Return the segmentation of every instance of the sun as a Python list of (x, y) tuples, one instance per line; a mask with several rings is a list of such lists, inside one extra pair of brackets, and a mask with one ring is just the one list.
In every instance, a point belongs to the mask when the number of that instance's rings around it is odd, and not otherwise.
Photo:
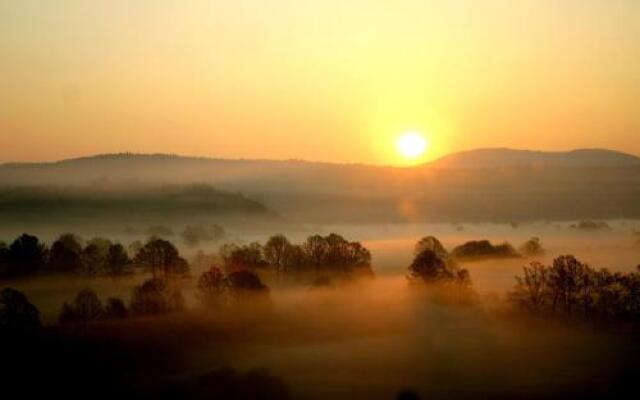
[(428, 145), (427, 139), (421, 134), (417, 132), (407, 132), (398, 137), (396, 142), (396, 146), (398, 151), (403, 157), (413, 159), (417, 158), (421, 156), (426, 152)]

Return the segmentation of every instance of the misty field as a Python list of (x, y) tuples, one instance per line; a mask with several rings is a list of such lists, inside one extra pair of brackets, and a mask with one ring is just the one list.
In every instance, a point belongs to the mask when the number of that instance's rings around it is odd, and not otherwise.
[[(7, 280), (2, 285), (21, 290), (40, 311), (44, 325), (60, 343), (57, 351), (40, 343), (42, 354), (52, 354), (33, 373), (53, 367), (55, 356), (68, 346), (87, 347), (80, 353), (72, 352), (63, 363), (69, 372), (92, 365), (81, 372), (77, 389), (101, 383), (102, 378), (91, 376), (90, 370), (114, 380), (106, 393), (137, 393), (145, 396), (175, 393), (194, 398), (217, 396), (232, 398), (369, 398), (373, 399), (432, 398), (531, 398), (597, 397), (630, 390), (640, 354), (636, 323), (613, 324), (534, 317), (516, 312), (506, 300), (524, 266), (533, 261), (548, 263), (561, 254), (571, 254), (595, 267), (627, 273), (635, 271), (640, 250), (633, 233), (638, 222), (630, 220), (607, 221), (607, 230), (578, 230), (576, 223), (488, 224), (410, 224), (294, 227), (286, 236), (294, 243), (303, 241), (311, 232), (323, 234), (336, 231), (350, 238), (359, 238), (370, 252), (374, 277), (314, 283), (302, 277), (287, 281), (271, 269), (257, 269), (260, 279), (270, 288), (267, 296), (250, 296), (228, 308), (202, 305), (197, 277), (206, 272), (225, 243), (265, 242), (270, 236), (261, 230), (227, 229), (225, 239), (192, 245), (179, 244), (178, 250), (191, 264), (189, 275), (178, 280), (186, 309), (180, 312), (144, 316), (118, 321), (110, 320), (58, 325), (62, 303), (73, 304), (77, 292), (90, 287), (102, 300), (114, 297), (130, 301), (132, 291), (147, 279), (146, 273), (137, 273), (113, 277), (70, 274), (50, 276), (44, 275)], [(469, 303), (438, 299), (409, 283), (407, 267), (412, 263), (415, 243), (426, 234), (437, 236), (448, 249), (478, 237), (497, 243), (507, 241), (517, 247), (533, 236), (540, 237), (545, 251), (538, 255), (464, 262), (459, 265), (469, 271), (475, 300)], [(119, 234), (109, 238), (115, 242), (132, 241), (138, 233)], [(88, 227), (82, 234), (87, 237), (99, 234)], [(96, 349), (112, 349), (113, 358)], [(53, 385), (59, 374), (55, 373), (47, 378)], [(237, 389), (247, 386), (258, 392)]]

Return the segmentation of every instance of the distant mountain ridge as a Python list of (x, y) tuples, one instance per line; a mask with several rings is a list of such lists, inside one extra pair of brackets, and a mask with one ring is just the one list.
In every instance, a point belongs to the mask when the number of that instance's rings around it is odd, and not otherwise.
[[(534, 166), (578, 167), (590, 167), (599, 166), (606, 167), (629, 166), (640, 166), (640, 157), (630, 154), (614, 150), (598, 148), (578, 149), (567, 151), (545, 151), (504, 148), (480, 148), (471, 150), (456, 152), (444, 156), (434, 161), (417, 166), (403, 168), (408, 169), (422, 167), (451, 168), (492, 168)], [(295, 159), (264, 159), (224, 158), (193, 156), (185, 156), (167, 153), (106, 153), (47, 162), (14, 162), (0, 163), (0, 168), (9, 168), (51, 166), (58, 166), (83, 163), (107, 163), (130, 160), (163, 162), (168, 161), (241, 164), (250, 163), (271, 165), (284, 164), (316, 165), (321, 166), (389, 168), (389, 166), (373, 165), (354, 163), (336, 163)]]
[(519, 150), (504, 148), (486, 148), (454, 153), (427, 164), (427, 166), (441, 168), (493, 168), (534, 166), (557, 167), (623, 167), (640, 165), (640, 157), (617, 151), (602, 149), (579, 149), (563, 152), (536, 151), (530, 150)]
[(297, 160), (259, 160), (188, 157), (166, 154), (107, 154), (48, 163), (16, 163), (0, 165), (0, 189), (10, 190), (14, 186), (76, 186), (101, 190), (138, 189), (152, 186), (203, 184), (231, 193), (241, 193), (283, 216), (297, 221), (326, 223), (408, 221), (511, 221), (571, 219), (640, 218), (640, 158), (620, 152), (600, 149), (584, 149), (565, 152), (550, 152), (504, 149), (479, 149), (449, 155), (430, 163), (409, 167), (400, 167), (301, 161)]

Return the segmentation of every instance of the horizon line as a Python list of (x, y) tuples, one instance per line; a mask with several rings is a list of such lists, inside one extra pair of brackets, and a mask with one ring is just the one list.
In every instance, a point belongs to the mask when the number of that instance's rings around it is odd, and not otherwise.
[(451, 152), (431, 160), (409, 165), (380, 164), (361, 162), (346, 162), (317, 160), (296, 158), (226, 157), (222, 157), (211, 155), (190, 155), (177, 153), (163, 152), (151, 152), (147, 153), (143, 152), (125, 151), (97, 153), (67, 157), (58, 159), (27, 161), (0, 161), (0, 166), (15, 165), (54, 164), (67, 162), (100, 158), (131, 156), (158, 157), (168, 157), (199, 160), (224, 161), (232, 161), (240, 162), (244, 161), (269, 162), (294, 162), (314, 164), (321, 164), (351, 166), (367, 166), (378, 167), (409, 168), (422, 166), (434, 163), (453, 155), (479, 151), (502, 150), (520, 152), (542, 153), (553, 154), (565, 154), (580, 151), (606, 151), (639, 158), (640, 156), (632, 153), (611, 148), (597, 147), (584, 147), (574, 148), (567, 150), (546, 150), (503, 147), (480, 147), (467, 149)]

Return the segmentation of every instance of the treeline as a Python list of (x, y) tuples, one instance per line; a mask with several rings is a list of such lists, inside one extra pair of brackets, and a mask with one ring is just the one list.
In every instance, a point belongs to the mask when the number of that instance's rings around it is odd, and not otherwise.
[(538, 262), (533, 262), (523, 268), (523, 275), (516, 277), (516, 286), (509, 296), (510, 301), (520, 309), (534, 314), (550, 316), (558, 315), (569, 318), (579, 318), (591, 320), (630, 320), (640, 318), (640, 265), (637, 271), (628, 273), (612, 272), (606, 269), (595, 269), (570, 255), (564, 255), (554, 259), (551, 265), (545, 265)]
[(188, 185), (140, 186), (114, 186), (104, 183), (99, 190), (94, 185), (83, 187), (27, 186), (0, 186), (0, 217), (3, 221), (21, 223), (35, 220), (42, 221), (75, 220), (86, 221), (103, 220), (116, 221), (141, 220), (156, 221), (160, 214), (164, 219), (176, 217), (196, 217), (200, 218), (204, 215), (238, 214), (267, 215), (271, 212), (261, 203), (238, 193), (232, 193), (220, 190), (208, 185), (192, 184)]
[(132, 261), (126, 248), (121, 244), (102, 238), (93, 238), (85, 243), (81, 238), (71, 233), (62, 235), (49, 247), (34, 235), (23, 234), (8, 245), (0, 241), (0, 277), (11, 278), (28, 276), (37, 273), (78, 273), (90, 275), (103, 275), (118, 276), (132, 273)]
[(303, 244), (292, 244), (284, 235), (278, 234), (268, 239), (264, 245), (256, 242), (245, 245), (225, 245), (219, 250), (224, 269), (233, 270), (239, 267), (254, 268), (270, 268), (279, 274), (290, 272), (304, 271), (346, 273), (361, 272), (367, 274), (372, 274), (370, 253), (360, 242), (352, 242), (337, 234), (333, 233), (326, 236), (316, 235), (309, 236)]
[[(8, 245), (0, 241), (0, 277), (11, 278), (28, 276), (38, 273), (74, 273), (88, 275), (122, 276), (134, 272), (134, 267), (140, 267), (151, 271), (155, 277), (156, 272), (169, 266), (186, 273), (190, 268), (186, 260), (179, 256), (177, 249), (170, 241), (153, 236), (146, 244), (136, 241), (127, 246), (104, 238), (94, 238), (87, 241), (72, 233), (65, 233), (48, 246), (37, 237), (29, 234), (23, 234)], [(293, 244), (284, 235), (278, 234), (268, 239), (264, 245), (256, 242), (245, 245), (229, 244), (223, 245), (218, 253), (209, 263), (223, 264), (217, 266), (227, 271), (232, 271), (240, 268), (261, 269), (272, 269), (278, 274), (306, 271), (346, 273), (360, 272), (371, 275), (371, 254), (361, 243), (349, 241), (337, 234), (333, 233), (326, 236), (316, 235), (309, 236), (303, 244)], [(163, 256), (155, 259), (153, 254), (160, 254)]]
[(489, 259), (510, 258), (516, 258), (524, 256), (537, 256), (545, 253), (540, 238), (536, 237), (532, 237), (521, 245), (517, 251), (511, 244), (506, 242), (499, 244), (493, 244), (488, 240), (472, 240), (455, 247), (451, 252), (451, 256), (456, 259), (463, 261), (468, 261)]
[[(23, 234), (8, 246), (2, 246), (3, 274), (8, 277), (23, 276), (41, 271), (55, 272), (121, 275), (132, 273), (135, 268), (149, 274), (150, 278), (133, 289), (128, 305), (123, 299), (109, 297), (104, 303), (92, 289), (81, 290), (73, 301), (64, 304), (59, 316), (60, 323), (64, 324), (121, 319), (133, 316), (161, 314), (180, 311), (186, 307), (181, 288), (182, 279), (189, 277), (190, 266), (171, 242), (160, 238), (151, 238), (145, 244), (135, 243), (129, 246), (132, 258), (121, 244), (100, 238), (92, 239), (82, 246), (82, 240), (73, 234), (63, 234), (48, 248), (34, 236)], [(237, 303), (251, 294), (265, 295), (270, 291), (258, 274), (259, 270), (272, 270), (279, 276), (285, 273), (313, 272), (313, 276), (321, 276), (327, 279), (334, 274), (349, 276), (357, 272), (372, 275), (370, 252), (358, 242), (351, 242), (336, 233), (325, 236), (317, 235), (310, 236), (303, 244), (292, 244), (284, 235), (274, 235), (264, 244), (224, 245), (215, 260), (210, 262), (207, 270), (199, 276), (197, 283), (197, 297), (205, 307), (224, 306)], [(39, 314), (21, 293), (8, 288), (10, 295), (7, 301), (8, 309), (19, 311), (7, 320), (19, 321), (21, 317), (15, 317), (22, 310), (29, 310), (31, 321), (39, 321)]]

